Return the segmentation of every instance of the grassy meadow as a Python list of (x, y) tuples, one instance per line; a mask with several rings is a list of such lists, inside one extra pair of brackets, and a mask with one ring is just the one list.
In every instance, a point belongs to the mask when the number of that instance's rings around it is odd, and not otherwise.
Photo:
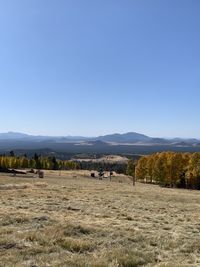
[(88, 172), (70, 171), (62, 172), (60, 177), (59, 172), (47, 171), (44, 179), (16, 177), (0, 174), (0, 267), (21, 267), (25, 266), (34, 267), (60, 267), (64, 266), (75, 267), (123, 267), (146, 266), (173, 267), (200, 266), (200, 192), (196, 191), (162, 188), (158, 186), (138, 183), (133, 187), (130, 179), (122, 175), (114, 177), (111, 182), (107, 179), (101, 181), (90, 178)]

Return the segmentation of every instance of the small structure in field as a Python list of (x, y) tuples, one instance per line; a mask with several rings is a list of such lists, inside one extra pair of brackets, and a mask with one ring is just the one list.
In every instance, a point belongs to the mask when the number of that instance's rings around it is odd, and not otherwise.
[(44, 178), (44, 171), (39, 170), (38, 173), (38, 177), (40, 178)]
[(91, 173), (91, 177), (94, 178), (95, 178), (95, 173)]
[(18, 174), (22, 174), (23, 175), (27, 174), (27, 172), (15, 170), (16, 169), (11, 169), (11, 172), (14, 177)]

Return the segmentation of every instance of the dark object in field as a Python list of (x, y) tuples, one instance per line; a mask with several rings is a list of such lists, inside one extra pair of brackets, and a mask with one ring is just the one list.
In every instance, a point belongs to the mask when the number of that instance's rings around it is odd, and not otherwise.
[(91, 173), (91, 177), (94, 178), (95, 178), (95, 173)]
[(18, 247), (17, 246), (17, 244), (15, 243), (4, 243), (6, 244), (3, 243), (1, 244), (0, 245), (0, 251), (2, 249), (6, 250), (14, 248)]
[(135, 176), (132, 177), (133, 186), (135, 186)]
[(28, 172), (18, 171), (14, 169), (12, 169), (11, 168), (10, 173), (12, 173), (14, 177), (15, 176), (18, 174), (21, 174), (26, 175), (27, 173)]
[(40, 170), (38, 170), (34, 173), (39, 175), (37, 176), (40, 178), (44, 178), (44, 171)]
[(104, 173), (101, 169), (99, 172), (99, 180), (102, 180), (104, 176)]
[(45, 216), (35, 217), (34, 220), (41, 221), (48, 221), (49, 219), (49, 217), (44, 215)]
[(27, 172), (19, 171), (18, 171), (14, 169), (12, 169), (11, 172), (12, 173), (15, 175), (18, 174), (27, 174)]
[(111, 182), (111, 178), (113, 174), (113, 171), (110, 171), (110, 180)]
[(6, 173), (10, 173), (15, 175), (18, 174), (27, 174), (27, 172), (19, 171), (14, 169), (10, 169), (2, 167), (0, 167), (0, 172)]
[(81, 209), (80, 208), (76, 208), (69, 206), (68, 205), (67, 210), (74, 211), (80, 211)]
[(35, 173), (34, 169), (32, 169), (27, 173), (30, 173), (35, 174)]
[(10, 169), (2, 167), (0, 167), (0, 172), (5, 173), (12, 173), (12, 171)]
[(39, 172), (38, 170), (38, 177), (40, 178), (44, 178), (44, 172), (40, 170)]

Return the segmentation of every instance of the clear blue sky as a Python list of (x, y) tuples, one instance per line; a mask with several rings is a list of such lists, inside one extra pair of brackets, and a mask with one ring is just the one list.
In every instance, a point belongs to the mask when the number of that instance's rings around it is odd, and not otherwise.
[(82, 135), (91, 136), (108, 133), (134, 131), (143, 133), (153, 136), (161, 136), (200, 137), (200, 0), (194, 0), (46, 0), (0, 0), (0, 111), (1, 115), (0, 132), (17, 131), (35, 134), (62, 135)]

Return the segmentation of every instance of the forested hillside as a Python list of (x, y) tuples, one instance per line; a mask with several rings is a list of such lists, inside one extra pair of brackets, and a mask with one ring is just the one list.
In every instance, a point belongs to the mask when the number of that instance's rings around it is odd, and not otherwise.
[(150, 183), (155, 183), (159, 184), (163, 186), (175, 187), (195, 189), (200, 189), (200, 153), (185, 153), (165, 152), (161, 152), (163, 153), (158, 153), (147, 156), (141, 157), (137, 163), (135, 173), (137, 180)]

